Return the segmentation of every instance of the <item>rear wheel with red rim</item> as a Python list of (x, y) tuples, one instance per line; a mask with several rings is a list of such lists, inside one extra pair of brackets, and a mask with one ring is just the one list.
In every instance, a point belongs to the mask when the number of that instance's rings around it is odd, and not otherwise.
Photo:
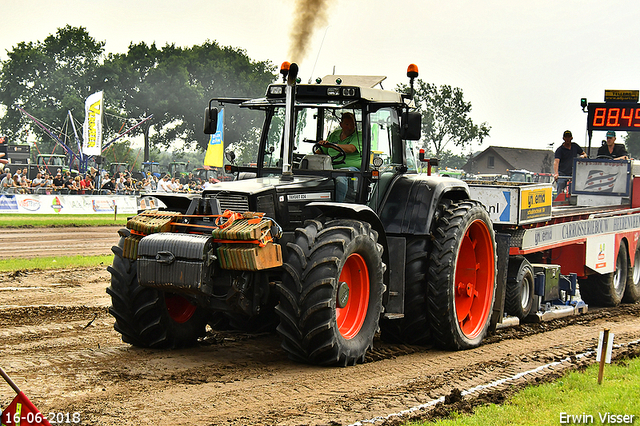
[(633, 260), (634, 262), (632, 268), (629, 264), (628, 268), (628, 276), (626, 284), (625, 291), (623, 298), (623, 302), (630, 303), (636, 303), (640, 302), (640, 244), (637, 244)]
[(496, 259), (495, 237), (488, 214), (482, 205), (474, 201), (464, 201), (456, 202), (445, 200), (440, 208), (441, 213), (433, 231), (434, 243), (430, 253), (428, 305), (432, 335), (439, 346), (451, 349), (464, 349), (478, 346), (486, 334), (490, 321), (495, 295)]

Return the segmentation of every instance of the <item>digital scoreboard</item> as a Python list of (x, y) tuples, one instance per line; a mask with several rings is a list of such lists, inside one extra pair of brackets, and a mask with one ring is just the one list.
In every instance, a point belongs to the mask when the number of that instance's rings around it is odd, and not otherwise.
[(632, 131), (640, 131), (640, 103), (627, 103), (611, 102), (609, 103), (588, 103), (588, 130), (609, 130)]
[[(636, 131), (640, 130), (640, 115), (639, 90), (605, 90), (604, 103), (588, 103), (588, 131), (599, 130), (605, 130)], [(582, 99), (583, 109), (586, 104), (586, 99)]]

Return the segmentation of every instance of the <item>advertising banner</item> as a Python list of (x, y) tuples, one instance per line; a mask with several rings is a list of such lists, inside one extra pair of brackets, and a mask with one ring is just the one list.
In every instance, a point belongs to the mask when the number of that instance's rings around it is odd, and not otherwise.
[(572, 194), (593, 195), (629, 196), (630, 192), (630, 161), (626, 160), (592, 159), (584, 159), (576, 158), (574, 161), (574, 176)]
[(529, 221), (533, 219), (542, 218), (547, 218), (551, 216), (552, 204), (552, 190), (551, 185), (547, 187), (539, 187), (531, 189), (523, 189), (521, 192), (521, 197), (520, 218), (521, 222)]
[(102, 126), (103, 102), (103, 92), (101, 91), (93, 94), (88, 97), (85, 104), (85, 120), (83, 126), (83, 147), (82, 152), (87, 155), (100, 155), (102, 148)]
[(138, 207), (137, 197), (124, 195), (67, 195), (3, 194), (0, 197), (0, 214), (10, 213), (27, 214), (113, 214), (117, 206), (117, 214), (136, 214)]
[[(599, 252), (605, 252), (599, 241), (591, 237), (596, 236), (610, 234), (614, 235), (619, 232), (628, 231), (640, 227), (640, 213), (610, 217), (595, 218), (561, 223), (528, 229), (524, 233), (521, 246), (522, 250), (551, 246), (573, 240), (577, 241), (586, 240), (588, 236), (596, 245), (595, 251)], [(609, 246), (616, 247), (610, 241)], [(595, 260), (601, 260), (596, 255)], [(613, 265), (612, 260), (608, 264)], [(594, 266), (594, 270), (599, 269)]]

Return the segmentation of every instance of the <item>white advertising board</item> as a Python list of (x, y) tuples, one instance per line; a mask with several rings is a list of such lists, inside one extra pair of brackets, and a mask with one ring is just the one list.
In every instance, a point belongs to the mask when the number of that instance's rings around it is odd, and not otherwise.
[(491, 186), (475, 185), (469, 184), (470, 197), (481, 202), (486, 208), (493, 223), (508, 224), (518, 224), (518, 193), (516, 188), (506, 188), (502, 186)]
[(586, 253), (585, 266), (602, 274), (610, 273), (615, 270), (615, 234), (609, 234), (605, 235), (598, 235), (590, 237), (586, 241)]
[(138, 207), (136, 196), (118, 195), (48, 195), (23, 194), (2, 194), (0, 197), (0, 213), (39, 214), (113, 214), (117, 206), (117, 214), (136, 214)]
[(586, 219), (533, 228), (525, 230), (522, 241), (521, 247), (523, 250), (551, 246), (570, 241), (585, 240), (594, 236), (609, 234), (614, 235), (616, 232), (638, 230), (640, 229), (640, 213), (625, 215), (609, 217)]
[(574, 176), (572, 194), (592, 195), (629, 196), (630, 192), (630, 169), (631, 165), (630, 161), (622, 160), (592, 159), (584, 159), (576, 158), (574, 161)]
[(526, 184), (522, 185), (512, 184), (497, 185), (477, 184), (468, 182), (471, 198), (479, 201), (485, 206), (493, 223), (500, 224), (522, 224), (545, 220), (551, 218), (552, 196), (552, 188), (550, 184)]

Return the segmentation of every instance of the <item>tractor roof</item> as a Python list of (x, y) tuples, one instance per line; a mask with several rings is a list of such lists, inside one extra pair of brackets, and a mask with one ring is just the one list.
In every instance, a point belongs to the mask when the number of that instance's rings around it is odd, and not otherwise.
[(350, 86), (357, 86), (373, 88), (379, 84), (387, 78), (386, 76), (374, 76), (352, 75), (328, 75), (322, 78), (322, 82), (319, 84), (328, 85), (336, 85), (336, 81), (341, 80), (341, 85)]
[[(396, 92), (372, 87), (377, 85), (387, 77), (380, 76), (346, 76), (332, 75), (325, 78), (321, 83), (311, 84), (296, 84), (296, 104), (300, 106), (334, 108), (343, 108), (363, 100), (368, 102), (377, 103), (398, 104), (403, 103), (403, 96)], [(269, 85), (265, 98), (247, 100), (242, 98), (237, 100), (242, 106), (252, 108), (259, 108), (267, 106), (284, 105), (285, 99), (285, 85), (281, 83)], [(221, 101), (221, 99), (213, 99)]]

